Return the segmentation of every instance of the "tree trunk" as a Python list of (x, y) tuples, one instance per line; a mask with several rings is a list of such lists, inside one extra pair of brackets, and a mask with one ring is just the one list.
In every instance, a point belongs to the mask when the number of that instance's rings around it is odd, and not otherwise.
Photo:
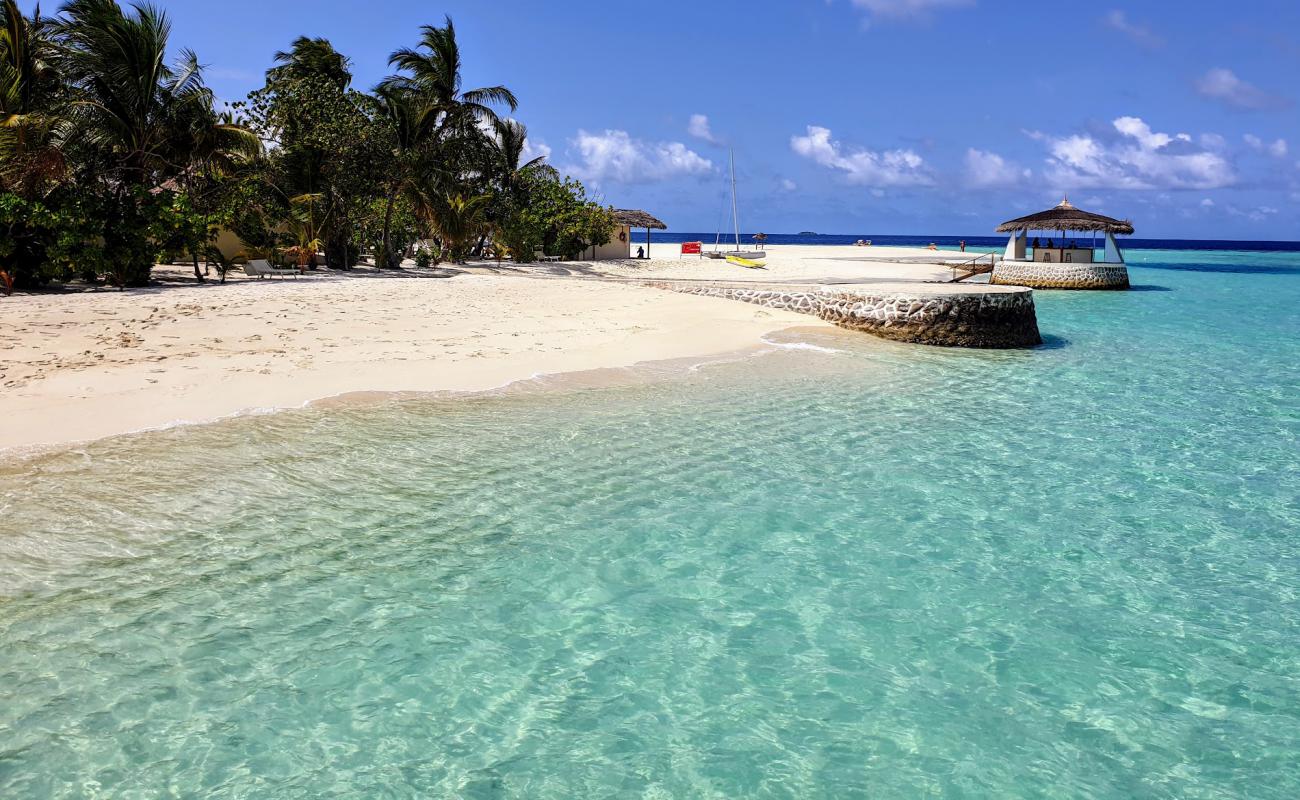
[(192, 255), (194, 274), (198, 283), (204, 283), (205, 280), (204, 276), (200, 270), (198, 255)]
[(338, 226), (328, 233), (325, 245), (327, 264), (331, 269), (349, 270), (355, 265), (357, 252), (350, 239), (350, 232), (347, 226)]
[(382, 231), (380, 257), (383, 262), (376, 265), (382, 269), (394, 268), (400, 264), (395, 264), (391, 251), (390, 237), (392, 216), (394, 212), (397, 189), (392, 189), (386, 199), (386, 208)]

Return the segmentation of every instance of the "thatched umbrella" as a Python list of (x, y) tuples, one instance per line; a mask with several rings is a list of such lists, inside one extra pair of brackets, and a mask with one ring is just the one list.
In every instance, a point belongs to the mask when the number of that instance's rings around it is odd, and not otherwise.
[(667, 230), (666, 224), (643, 210), (623, 209), (616, 209), (614, 215), (617, 223), (633, 228), (646, 228), (646, 259), (650, 256), (650, 229)]
[(756, 234), (752, 237), (760, 246), (764, 244), (768, 237), (766, 233), (761, 232)]

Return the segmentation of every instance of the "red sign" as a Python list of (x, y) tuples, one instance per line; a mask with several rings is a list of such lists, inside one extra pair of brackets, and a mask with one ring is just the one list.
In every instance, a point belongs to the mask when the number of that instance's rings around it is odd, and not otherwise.
[(702, 251), (702, 242), (697, 241), (695, 242), (683, 242), (681, 245), (681, 255), (692, 254), (700, 254)]

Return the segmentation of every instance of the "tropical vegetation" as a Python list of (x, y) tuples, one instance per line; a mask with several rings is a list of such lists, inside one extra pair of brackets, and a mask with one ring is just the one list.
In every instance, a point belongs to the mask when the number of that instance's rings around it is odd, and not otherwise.
[(542, 158), (528, 158), (527, 127), (511, 117), (519, 101), (505, 85), (464, 89), (461, 52), (452, 19), (421, 28), (413, 46), (394, 49), (388, 61), (393, 73), (367, 92), (354, 87), (353, 63), (326, 39), (299, 37), (275, 54), (263, 86), (241, 101), (221, 104), (206, 84), (198, 55), (172, 46), (169, 18), (158, 6), (105, 0), (69, 0), (52, 16), (22, 13), (15, 0), (0, 0), (0, 287), (26, 288), (76, 279), (125, 287), (145, 285), (159, 260), (189, 259), (200, 282), (214, 265), (221, 280), (236, 261), (216, 244), (221, 231), (236, 233), (246, 254), (310, 268), (352, 269), (369, 252), (378, 268), (398, 268), (408, 256), (423, 261), (493, 256), (530, 261), (538, 251), (571, 258), (608, 240), (615, 226), (611, 210), (588, 199), (581, 183), (564, 178)]

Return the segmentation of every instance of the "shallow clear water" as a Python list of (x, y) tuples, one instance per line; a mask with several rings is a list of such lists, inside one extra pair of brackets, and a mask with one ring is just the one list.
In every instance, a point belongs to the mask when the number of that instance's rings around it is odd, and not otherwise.
[(1300, 786), (1300, 255), (1145, 252), (1130, 293), (1038, 293), (1045, 347), (1027, 352), (966, 352), (897, 345), (841, 333), (803, 337), (838, 352), (792, 349), (612, 388), (534, 392), (468, 400), (410, 400), (292, 413), (128, 437), (0, 468), (0, 797), (646, 796), (653, 797), (1297, 797)]

